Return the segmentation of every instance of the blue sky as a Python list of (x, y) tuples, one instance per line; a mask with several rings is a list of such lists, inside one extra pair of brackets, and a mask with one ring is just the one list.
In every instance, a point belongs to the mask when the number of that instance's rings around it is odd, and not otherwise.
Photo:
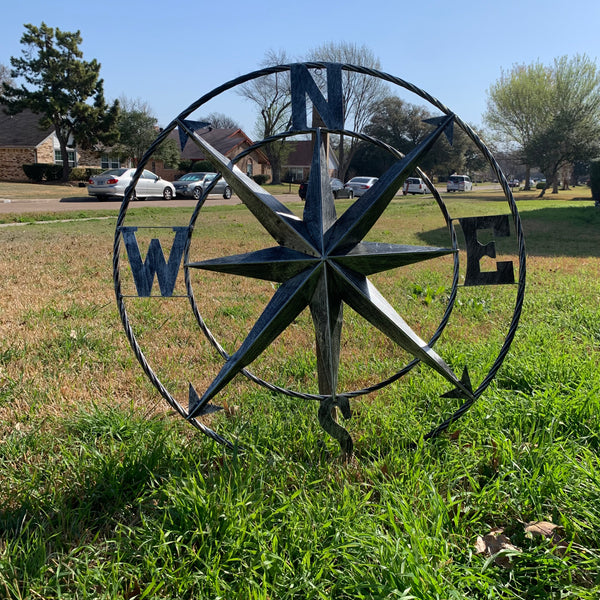
[[(268, 50), (284, 50), (295, 59), (302, 60), (308, 51), (326, 42), (348, 41), (367, 46), (380, 61), (382, 70), (409, 81), (438, 98), (464, 120), (479, 126), (486, 106), (486, 91), (502, 72), (516, 63), (551, 62), (556, 56), (582, 54), (600, 62), (600, 0), (497, 0), (469, 0), (405, 2), (401, 0), (346, 0), (342, 2), (266, 0), (252, 3), (237, 0), (202, 2), (174, 0), (157, 4), (141, 0), (67, 3), (44, 0), (25, 0), (5, 3), (0, 22), (0, 63), (8, 65), (11, 56), (21, 56), (20, 39), (26, 23), (82, 32), (84, 58), (99, 60), (107, 99), (125, 97), (146, 101), (163, 127), (199, 97), (223, 83), (257, 68)], [(251, 136), (254, 132), (255, 108), (233, 93), (205, 109), (225, 113), (238, 121)]]

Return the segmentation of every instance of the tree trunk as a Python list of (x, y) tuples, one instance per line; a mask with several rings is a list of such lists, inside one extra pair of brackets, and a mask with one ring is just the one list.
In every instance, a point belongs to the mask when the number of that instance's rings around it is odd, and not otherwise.
[(526, 164), (525, 182), (524, 191), (530, 191), (531, 189), (530, 185), (531, 175), (531, 169), (530, 165)]
[(62, 175), (61, 182), (68, 182), (69, 178), (70, 170), (68, 155), (67, 144), (67, 140), (57, 136), (59, 143), (61, 152), (62, 164)]
[(338, 158), (339, 162), (338, 167), (338, 176), (343, 183), (347, 182), (346, 181), (346, 175), (347, 169), (344, 163), (345, 158), (344, 145), (344, 135), (340, 134), (339, 154)]
[(267, 156), (269, 160), (271, 167), (271, 173), (272, 177), (271, 184), (277, 185), (281, 183), (281, 163), (279, 154), (276, 152), (266, 152)]

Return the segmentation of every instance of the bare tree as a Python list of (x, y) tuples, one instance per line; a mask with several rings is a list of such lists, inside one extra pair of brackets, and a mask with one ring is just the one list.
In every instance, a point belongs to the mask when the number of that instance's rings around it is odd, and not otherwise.
[(222, 113), (217, 112), (213, 112), (205, 117), (201, 117), (196, 120), (209, 123), (213, 128), (226, 129), (241, 129), (240, 125), (232, 118)]
[[(379, 101), (383, 99), (386, 89), (384, 82), (378, 78), (349, 71), (343, 71), (343, 100), (344, 120), (347, 128), (359, 133), (363, 131), (373, 115), (374, 108)], [(309, 51), (307, 59), (313, 61), (321, 61), (351, 64), (374, 69), (380, 69), (380, 63), (371, 50), (366, 47), (347, 42), (330, 42)], [(344, 180), (350, 163), (356, 151), (359, 142), (356, 138), (344, 139), (344, 135), (340, 137), (338, 149), (339, 171), (338, 176)]]
[(0, 92), (2, 89), (2, 83), (6, 83), (7, 85), (12, 86), (13, 82), (10, 72), (10, 68), (5, 65), (0, 63)]
[[(289, 128), (291, 109), (290, 77), (288, 71), (269, 75), (249, 81), (240, 88), (240, 95), (256, 104), (259, 110), (255, 134), (263, 140)], [(281, 168), (287, 152), (287, 145), (281, 141), (265, 145), (264, 150), (270, 162), (272, 173), (272, 183), (277, 184), (281, 182)], [(288, 63), (289, 59), (285, 51), (268, 50), (260, 66), (265, 67)]]

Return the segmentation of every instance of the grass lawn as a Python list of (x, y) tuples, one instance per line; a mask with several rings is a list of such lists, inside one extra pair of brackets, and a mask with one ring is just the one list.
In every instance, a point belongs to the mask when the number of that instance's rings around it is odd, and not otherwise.
[[(0, 228), (0, 597), (11, 599), (321, 599), (390, 598), (597, 599), (600, 591), (600, 213), (578, 188), (542, 199), (516, 192), (528, 249), (528, 280), (524, 310), (514, 343), (496, 378), (476, 404), (441, 437), (424, 443), (422, 437), (452, 400), (440, 398), (449, 385), (426, 368), (418, 368), (384, 390), (351, 400), (353, 418), (345, 423), (355, 441), (356, 455), (350, 462), (339, 461), (337, 445), (318, 427), (316, 404), (281, 396), (238, 376), (214, 401), (226, 409), (207, 418), (207, 424), (237, 443), (234, 452), (224, 449), (176, 417), (146, 379), (128, 344), (115, 305), (111, 270), (114, 221), (97, 220)], [(198, 330), (186, 299), (130, 299), (128, 309), (138, 340), (159, 377), (186, 406), (188, 381), (202, 391), (223, 363)], [(497, 353), (513, 310), (514, 286), (461, 288), (453, 315), (436, 348), (456, 368), (467, 363), (475, 384), (483, 377)], [(202, 315), (229, 353), (237, 348), (272, 293), (271, 285), (193, 274)], [(446, 307), (448, 263), (424, 264), (404, 268), (399, 278), (377, 277), (376, 284), (423, 337), (432, 333)], [(344, 390), (366, 385), (389, 375), (406, 359), (351, 312), (346, 311), (340, 377)], [(309, 315), (301, 314), (287, 333), (251, 365), (258, 375), (277, 384), (315, 391), (313, 337)], [(196, 227), (205, 256), (243, 252), (265, 241), (253, 220), (242, 205), (207, 208)], [(379, 241), (438, 244), (445, 234), (437, 209), (428, 198), (398, 197), (376, 230)], [(506, 213), (497, 192), (446, 196), (451, 216)], [(185, 225), (190, 209), (135, 209), (131, 221), (149, 227), (149, 236), (178, 220)], [(515, 261), (514, 246), (498, 241), (499, 253)], [(289, 206), (303, 209), (296, 195)]]

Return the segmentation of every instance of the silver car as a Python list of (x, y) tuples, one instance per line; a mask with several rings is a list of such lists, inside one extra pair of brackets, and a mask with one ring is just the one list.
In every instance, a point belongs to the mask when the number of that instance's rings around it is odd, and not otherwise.
[(344, 187), (349, 190), (352, 190), (354, 196), (358, 197), (365, 193), (369, 189), (377, 182), (378, 178), (372, 177), (363, 177), (359, 176), (353, 178), (346, 183)]
[[(218, 173), (210, 172), (191, 172), (184, 175), (173, 183), (178, 196), (189, 197), (198, 200), (206, 189), (212, 184)], [(210, 194), (222, 194), (223, 198), (227, 199), (231, 198), (232, 190), (223, 178), (219, 178), (214, 187), (210, 190)]]
[[(131, 184), (136, 169), (130, 168), (118, 168), (108, 170), (99, 175), (91, 177), (88, 182), (87, 190), (89, 195), (95, 196), (100, 200), (113, 196), (124, 197), (126, 188)], [(162, 179), (157, 175), (148, 170), (144, 170), (141, 175), (135, 187), (135, 198), (142, 199), (148, 197), (162, 197), (166, 200), (171, 200), (175, 195), (175, 189), (172, 183)]]

